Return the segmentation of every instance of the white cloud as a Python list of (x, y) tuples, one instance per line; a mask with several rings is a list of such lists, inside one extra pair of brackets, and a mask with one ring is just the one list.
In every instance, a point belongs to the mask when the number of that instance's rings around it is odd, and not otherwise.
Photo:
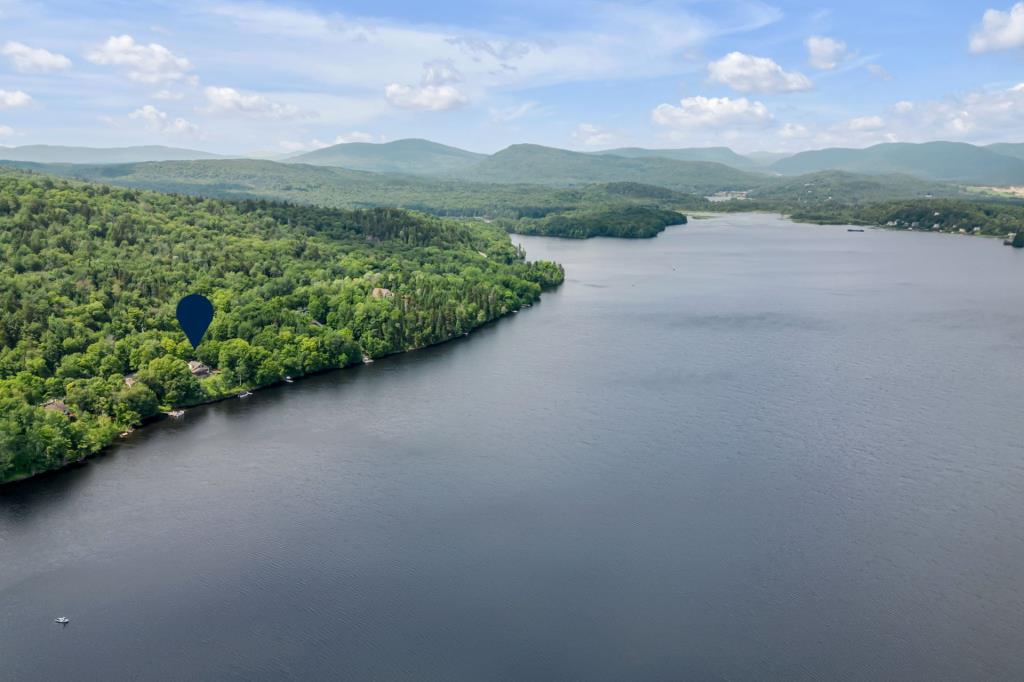
[(18, 90), (11, 91), (5, 90), (0, 90), (0, 108), (13, 108), (25, 106), (31, 103), (32, 99), (29, 95), (22, 91)]
[(63, 55), (55, 53), (39, 48), (34, 48), (19, 42), (12, 41), (5, 44), (2, 50), (3, 54), (11, 59), (16, 70), (20, 72), (45, 72), (69, 68), (72, 64), (70, 59)]
[(866, 116), (864, 117), (858, 117), (850, 119), (846, 124), (847, 128), (852, 131), (874, 131), (879, 130), (885, 127), (885, 122), (880, 116)]
[(128, 77), (135, 81), (152, 84), (183, 79), (192, 66), (188, 59), (174, 55), (164, 46), (154, 43), (146, 45), (138, 43), (129, 35), (111, 36), (103, 45), (87, 53), (87, 59), (95, 64), (125, 67), (128, 71)]
[(430, 22), (406, 22), (344, 15), (333, 11), (314, 11), (284, 7), (280, 4), (227, 2), (212, 3), (204, 10), (210, 13), (212, 26), (220, 30), (234, 28), (258, 37), (260, 48), (252, 57), (276, 71), (301, 73), (304, 79), (351, 87), (379, 88), (381, 84), (406, 84), (413, 88), (422, 74), (410, 74), (410, 66), (441, 61), (452, 66), (469, 86), (458, 89), (473, 96), (494, 89), (522, 88), (599, 79), (667, 76), (678, 72), (678, 56), (713, 40), (757, 29), (780, 20), (782, 12), (762, 2), (739, 0), (726, 12), (700, 12), (696, 7), (649, 3), (638, 6), (605, 2), (589, 4), (587, 15), (563, 29), (544, 30), (535, 38)]
[(4, 125), (0, 125), (0, 137), (8, 137), (13, 135), (15, 131), (11, 127)]
[(533, 101), (529, 101), (519, 104), (501, 108), (494, 108), (490, 109), (490, 118), (493, 123), (508, 123), (522, 118), (538, 107), (538, 103)]
[(680, 129), (687, 128), (748, 125), (762, 126), (771, 122), (773, 117), (762, 102), (749, 100), (745, 98), (732, 99), (728, 97), (715, 98), (697, 97), (683, 98), (678, 107), (664, 103), (657, 106), (652, 112), (652, 120), (657, 124)]
[(156, 92), (151, 96), (155, 99), (165, 101), (176, 101), (184, 98), (184, 93), (178, 91), (174, 91), (166, 89), (163, 89)]
[(456, 69), (451, 60), (433, 60), (423, 64), (420, 87), (398, 83), (391, 83), (385, 89), (385, 97), (392, 106), (401, 108), (420, 109), (436, 111), (453, 109), (469, 103), (469, 98), (452, 83), (461, 83), (464, 79), (460, 71)]
[(333, 144), (352, 143), (356, 142), (367, 143), (374, 142), (375, 138), (373, 134), (362, 131), (353, 131), (336, 136)]
[(149, 129), (155, 132), (176, 134), (185, 133), (194, 133), (198, 131), (197, 126), (180, 117), (172, 119), (164, 112), (151, 105), (147, 104), (132, 112), (128, 115), (130, 119), (134, 119), (144, 121)]
[(614, 138), (614, 134), (591, 123), (580, 123), (573, 132), (572, 137), (575, 141), (587, 146), (597, 146), (609, 143)]
[(442, 85), (462, 82), (464, 79), (461, 73), (456, 69), (451, 60), (434, 60), (424, 64), (424, 71), (422, 82), (425, 85)]
[(779, 135), (785, 139), (805, 139), (811, 137), (812, 133), (806, 126), (799, 124), (787, 123), (780, 128)]
[(392, 83), (385, 88), (385, 95), (388, 102), (395, 106), (400, 108), (421, 109), (435, 111), (454, 109), (468, 103), (468, 98), (455, 87), (451, 85), (425, 85), (417, 87), (395, 83)]
[(819, 36), (812, 36), (807, 39), (805, 43), (808, 51), (809, 61), (813, 67), (824, 70), (835, 69), (847, 56), (847, 47), (844, 42), (829, 37)]
[(1018, 2), (1007, 12), (991, 9), (987, 10), (983, 16), (981, 26), (976, 29), (970, 37), (969, 45), (971, 51), (977, 53), (995, 50), (1009, 49), (1024, 46), (1024, 2)]
[(208, 103), (208, 112), (215, 113), (237, 114), (257, 118), (290, 119), (308, 115), (295, 105), (274, 101), (256, 93), (244, 93), (230, 87), (220, 87), (208, 86), (203, 90)]
[(708, 65), (709, 76), (712, 81), (725, 84), (740, 92), (759, 92), (774, 93), (807, 90), (812, 87), (811, 81), (801, 73), (784, 71), (781, 66), (769, 58), (757, 57), (739, 52), (732, 52), (719, 60), (712, 62)]
[(898, 102), (894, 104), (892, 108), (895, 113), (900, 114), (905, 114), (909, 113), (913, 111), (915, 107), (914, 103), (910, 101), (903, 100)]
[(881, 80), (892, 80), (893, 76), (885, 68), (878, 64), (870, 63), (865, 67), (871, 75)]
[(371, 133), (360, 131), (351, 131), (351, 132), (338, 135), (334, 138), (333, 142), (326, 142), (315, 138), (307, 142), (299, 141), (282, 140), (278, 143), (280, 147), (286, 151), (292, 152), (297, 151), (310, 151), (338, 144), (358, 142), (369, 143), (376, 141), (383, 141), (383, 138), (377, 138)]

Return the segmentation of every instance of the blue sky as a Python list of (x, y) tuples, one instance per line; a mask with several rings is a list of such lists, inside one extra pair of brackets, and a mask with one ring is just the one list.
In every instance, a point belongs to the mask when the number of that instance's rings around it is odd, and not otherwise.
[(630, 3), (528, 0), (491, 2), (196, 2), (0, 2), (0, 144), (177, 145), (228, 153), (284, 153), (345, 141), (380, 141), (419, 136), (487, 153), (521, 141), (585, 150), (629, 145), (657, 147), (728, 145), (741, 151), (798, 149), (940, 139), (975, 142), (1024, 141), (1024, 2), (818, 2), (738, 0)]

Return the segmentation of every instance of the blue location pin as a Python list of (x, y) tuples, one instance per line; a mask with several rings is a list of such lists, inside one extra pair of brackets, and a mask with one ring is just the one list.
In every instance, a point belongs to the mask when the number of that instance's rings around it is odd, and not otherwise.
[(180, 325), (194, 349), (198, 347), (213, 318), (214, 310), (212, 303), (204, 296), (196, 294), (192, 294), (180, 299), (177, 308), (177, 318)]

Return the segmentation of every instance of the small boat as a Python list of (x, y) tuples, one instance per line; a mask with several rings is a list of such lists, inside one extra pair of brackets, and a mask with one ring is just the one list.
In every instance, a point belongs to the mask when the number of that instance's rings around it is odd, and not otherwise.
[(68, 624), (70, 622), (69, 618), (65, 617), (57, 617), (59, 618), (55, 618), (55, 623), (61, 624), (64, 625)]
[(374, 362), (373, 358), (367, 355), (363, 355), (362, 359), (364, 364), (370, 364)]
[(864, 229), (860, 229), (848, 228), (847, 232), (862, 232), (866, 231)]
[(251, 396), (252, 396), (252, 392), (248, 391), (243, 391), (236, 396), (239, 398), (247, 398)]
[(284, 380), (285, 382), (290, 384), (294, 382), (294, 379), (290, 376), (286, 376)]
[(184, 410), (173, 410), (167, 413), (170, 417), (177, 419), (183, 417), (184, 413)]

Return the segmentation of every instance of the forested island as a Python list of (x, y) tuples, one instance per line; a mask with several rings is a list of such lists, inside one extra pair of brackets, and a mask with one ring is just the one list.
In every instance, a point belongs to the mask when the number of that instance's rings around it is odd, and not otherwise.
[[(54, 179), (9, 171), (0, 173), (0, 483), (60, 467), (101, 450), (120, 434), (163, 410), (205, 402), (284, 379), (361, 362), (364, 355), (374, 357), (442, 342), (537, 300), (542, 290), (562, 283), (562, 267), (549, 262), (529, 263), (500, 228), (480, 221), (454, 221), (397, 209), (344, 210), (258, 201), (230, 202)], [(217, 314), (202, 344), (194, 351), (176, 324), (174, 307), (188, 293), (202, 293), (213, 301)]]
[(502, 221), (501, 223), (508, 231), (520, 234), (584, 239), (597, 236), (624, 238), (648, 238), (656, 236), (668, 226), (686, 224), (687, 217), (680, 212), (654, 207), (637, 205), (633, 206), (610, 206), (548, 214), (542, 218), (522, 218), (516, 221)]

